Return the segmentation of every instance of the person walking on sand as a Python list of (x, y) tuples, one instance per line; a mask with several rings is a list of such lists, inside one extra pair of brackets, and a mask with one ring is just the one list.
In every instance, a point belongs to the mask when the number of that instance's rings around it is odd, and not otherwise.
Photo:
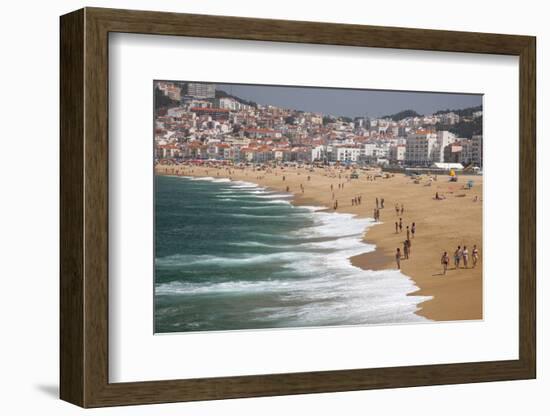
[(400, 265), (401, 255), (400, 248), (398, 248), (396, 249), (395, 258), (397, 266), (397, 269), (400, 269)]
[(396, 203), (395, 208), (396, 216), (399, 216), (399, 205), (397, 204)]
[(443, 275), (446, 275), (448, 267), (449, 261), (449, 257), (446, 251), (445, 251), (442, 256), (441, 259), (441, 263), (443, 266)]
[(402, 232), (403, 225), (402, 218), (400, 218), (399, 221), (399, 231)]
[(409, 259), (409, 249), (407, 241), (409, 240), (405, 240), (403, 243), (404, 258), (407, 259)]
[(381, 198), (381, 202), (380, 200), (381, 204), (381, 207), (383, 210), (384, 206), (384, 198)]
[(405, 205), (401, 204), (401, 209), (400, 212), (402, 216), (404, 212), (404, 206)]
[(473, 268), (475, 268), (477, 264), (479, 256), (479, 252), (476, 245), (473, 246), (472, 254)]
[(416, 228), (415, 222), (413, 222), (411, 228), (412, 237), (414, 240)]
[(407, 240), (411, 239), (410, 238), (410, 233), (409, 226), (406, 227)]
[(460, 260), (462, 256), (461, 247), (462, 246), (458, 246), (456, 251), (454, 253), (454, 261), (455, 269), (459, 269), (460, 264)]
[(468, 258), (469, 254), (466, 246), (465, 245), (462, 251), (462, 259), (463, 257), (464, 268), (468, 269)]
[(376, 198), (376, 208), (380, 207), (379, 206), (379, 200), (377, 196)]
[(398, 229), (399, 225), (398, 227), (398, 223), (396, 220), (395, 225), (395, 233), (397, 234), (399, 232)]

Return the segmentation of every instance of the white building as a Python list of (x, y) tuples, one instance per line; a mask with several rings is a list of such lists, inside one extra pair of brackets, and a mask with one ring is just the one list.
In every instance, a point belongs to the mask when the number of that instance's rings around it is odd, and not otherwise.
[(389, 160), (393, 163), (401, 163), (405, 161), (406, 150), (406, 146), (404, 145), (397, 145), (390, 147), (389, 156)]
[(236, 111), (240, 110), (240, 103), (234, 99), (229, 97), (224, 97), (216, 99), (216, 107), (226, 109), (228, 109), (232, 111)]
[(388, 143), (376, 142), (378, 143), (368, 143), (364, 144), (362, 154), (365, 160), (372, 162), (377, 160), (380, 158), (387, 158), (389, 155), (389, 151), (390, 147)]
[(415, 133), (408, 136), (406, 144), (405, 162), (409, 165), (419, 165), (428, 166), (433, 164), (434, 150), (437, 146), (437, 134), (429, 132), (424, 130), (420, 130)]
[(337, 147), (333, 149), (333, 157), (336, 161), (347, 162), (357, 162), (361, 155), (361, 148), (357, 147)]
[(460, 158), (460, 163), (461, 163), (465, 166), (466, 166), (472, 163), (472, 158), (473, 150), (472, 141), (468, 139), (463, 139), (459, 142), (462, 148)]
[(456, 140), (456, 136), (452, 133), (448, 131), (437, 131), (437, 144), (433, 151), (432, 159), (433, 163), (444, 162), (444, 151), (446, 146), (452, 143)]
[(314, 161), (322, 161), (327, 159), (328, 157), (328, 151), (327, 146), (322, 145), (318, 145), (318, 146), (313, 147), (311, 151), (311, 160)]
[(457, 123), (460, 121), (460, 117), (458, 114), (451, 112), (443, 114), (440, 115), (440, 119), (441, 123), (448, 125), (452, 125)]
[(184, 84), (182, 93), (185, 95), (194, 97), (199, 98), (215, 98), (215, 85), (206, 83), (187, 83)]
[(471, 161), (473, 165), (482, 168), (483, 166), (483, 140), (482, 135), (473, 135), (471, 140), (472, 146), (472, 154)]

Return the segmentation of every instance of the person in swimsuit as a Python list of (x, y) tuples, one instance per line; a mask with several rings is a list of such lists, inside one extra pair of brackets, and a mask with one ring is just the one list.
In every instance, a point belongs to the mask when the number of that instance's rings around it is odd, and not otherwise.
[(443, 275), (447, 275), (446, 274), (448, 267), (449, 261), (449, 257), (446, 251), (445, 251), (442, 256), (441, 259), (441, 263), (443, 266)]
[(400, 248), (397, 248), (396, 250), (395, 259), (397, 264), (397, 268), (400, 269), (400, 265), (401, 255)]
[(413, 222), (411, 228), (412, 237), (414, 240), (416, 228), (415, 222)]
[(462, 255), (464, 266), (464, 268), (468, 268), (468, 256), (469, 254), (466, 246), (465, 245), (462, 251)]
[(479, 256), (479, 252), (477, 248), (477, 245), (474, 245), (472, 252), (473, 268), (475, 268), (477, 264)]
[(461, 246), (458, 246), (457, 250), (454, 253), (454, 259), (455, 269), (458, 269), (460, 264), (460, 259), (462, 255), (461, 250)]

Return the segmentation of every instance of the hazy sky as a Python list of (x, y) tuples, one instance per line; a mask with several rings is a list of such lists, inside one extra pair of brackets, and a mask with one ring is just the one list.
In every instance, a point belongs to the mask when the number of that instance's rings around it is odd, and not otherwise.
[(292, 87), (234, 84), (216, 84), (216, 88), (244, 99), (251, 100), (264, 105), (269, 104), (286, 108), (348, 117), (363, 116), (375, 117), (396, 113), (403, 110), (411, 109), (421, 114), (430, 114), (438, 110), (451, 109), (460, 109), (468, 107), (482, 105), (482, 94), (461, 94), (367, 90), (360, 90), (328, 88)]

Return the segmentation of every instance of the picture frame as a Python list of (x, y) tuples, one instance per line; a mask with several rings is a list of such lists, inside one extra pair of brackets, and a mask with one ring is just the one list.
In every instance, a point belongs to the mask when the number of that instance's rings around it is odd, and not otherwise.
[[(84, 407), (96, 407), (283, 395), (527, 379), (536, 378), (536, 49), (536, 38), (526, 36), (291, 21), (93, 8), (85, 8), (62, 16), (60, 20), (60, 144), (60, 396), (62, 400)], [(519, 157), (520, 163), (519, 192), (521, 196), (519, 225), (519, 359), (511, 360), (309, 372), (115, 383), (109, 382), (109, 290), (108, 133), (109, 64), (108, 35), (115, 32), (178, 36), (417, 50), (508, 55), (519, 57)]]

